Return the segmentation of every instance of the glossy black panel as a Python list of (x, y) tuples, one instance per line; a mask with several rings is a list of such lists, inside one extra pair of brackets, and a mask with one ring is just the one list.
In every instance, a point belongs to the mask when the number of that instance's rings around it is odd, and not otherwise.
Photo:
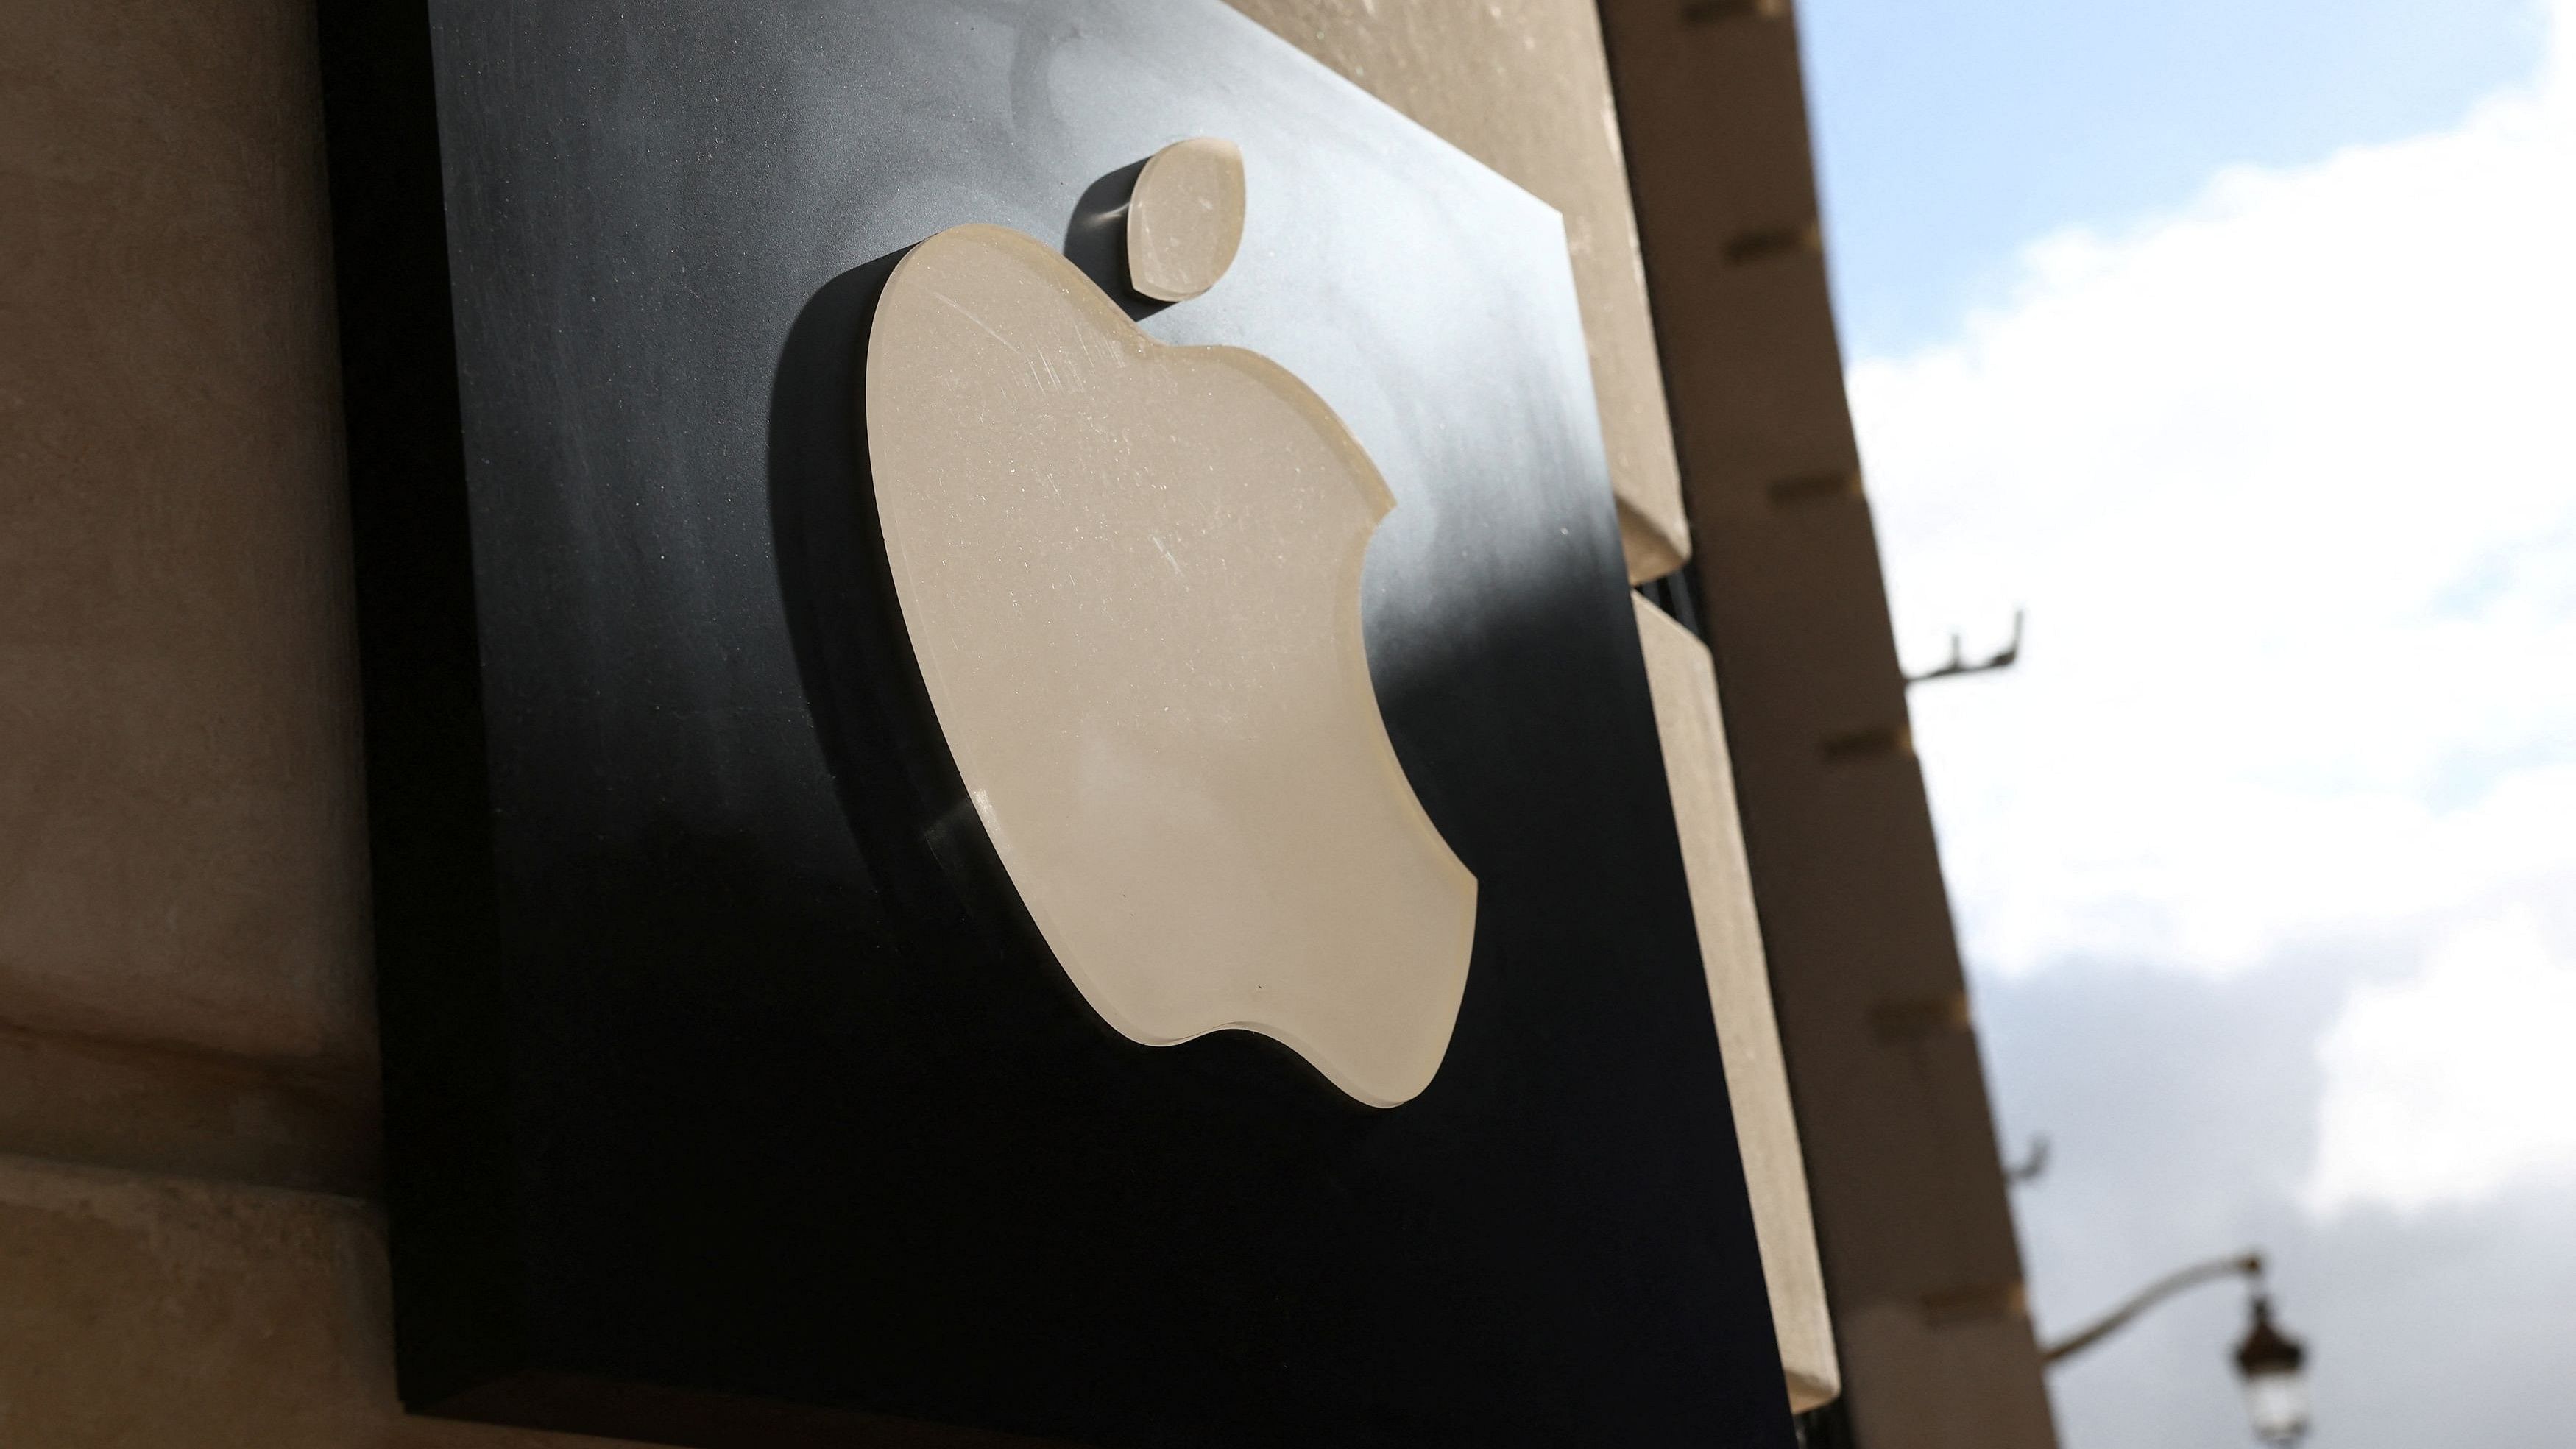
[[(1786, 1444), (1785, 1406), (1642, 673), (1560, 226), (1552, 212), (1217, 3), (435, 0), (427, 12), (326, 13), (367, 680), (404, 1395), (416, 1409), (697, 1444), (879, 1442), (895, 1420), (1109, 1445)], [(1114, 282), (1096, 218), (1144, 155), (1192, 133), (1234, 138), (1248, 156), (1251, 213), (1238, 263), (1207, 297), (1137, 315), (1165, 341), (1251, 346), (1294, 370), (1345, 418), (1399, 499), (1369, 553), (1365, 623), (1381, 704), (1417, 793), (1481, 886), (1477, 944), (1457, 1035), (1430, 1090), (1391, 1112), (1358, 1107), (1275, 1043), (1237, 1032), (1150, 1050), (1100, 1024), (1020, 919), (923, 711), (875, 550), (855, 397), (869, 305), (892, 257), (945, 226), (994, 221), (1054, 241)]]

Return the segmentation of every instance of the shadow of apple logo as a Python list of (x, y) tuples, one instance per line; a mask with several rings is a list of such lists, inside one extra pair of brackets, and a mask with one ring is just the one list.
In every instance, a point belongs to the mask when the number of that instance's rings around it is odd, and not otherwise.
[[(1475, 922), (1475, 882), (1424, 813), (1399, 765), (1373, 693), (1362, 637), (1360, 580), (1369, 538), (1394, 501), (1369, 457), (1320, 397), (1275, 362), (1239, 348), (1166, 346), (1137, 329), (1126, 307), (1053, 248), (1005, 227), (977, 224), (941, 231), (894, 260), (874, 301), (859, 384), (868, 476), (891, 590), (930, 707), (969, 804), (1023, 908), (1081, 996), (1113, 1028), (1141, 1044), (1168, 1045), (1229, 1028), (1281, 1040), (1353, 1098), (1390, 1107), (1421, 1093), (1445, 1056), (1463, 993)], [(1242, 167), (1232, 144), (1203, 138), (1165, 149), (1141, 168), (1126, 216), (1127, 283), (1164, 303), (1203, 294), (1230, 265), (1242, 227)]]

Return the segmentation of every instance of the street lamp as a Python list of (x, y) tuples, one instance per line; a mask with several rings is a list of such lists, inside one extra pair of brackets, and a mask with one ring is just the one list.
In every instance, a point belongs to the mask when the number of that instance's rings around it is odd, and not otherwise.
[(2269, 1297), (2263, 1286), (2263, 1264), (2260, 1254), (2250, 1253), (2193, 1265), (2156, 1281), (2096, 1321), (2043, 1350), (2043, 1364), (2052, 1367), (2104, 1340), (2156, 1305), (2193, 1286), (2230, 1277), (2245, 1278), (2251, 1290), (2252, 1323), (2234, 1354), (2256, 1439), (2271, 1449), (2289, 1449), (2303, 1439), (2309, 1428), (2308, 1392), (2303, 1372), (2305, 1347), (2273, 1324)]
[(2266, 1445), (2284, 1449), (2301, 1441), (2309, 1426), (2308, 1394), (2303, 1369), (2305, 1353), (2303, 1345), (2280, 1331), (2271, 1320), (2269, 1299), (2258, 1287), (2252, 1301), (2253, 1322), (2235, 1355), (2256, 1436)]

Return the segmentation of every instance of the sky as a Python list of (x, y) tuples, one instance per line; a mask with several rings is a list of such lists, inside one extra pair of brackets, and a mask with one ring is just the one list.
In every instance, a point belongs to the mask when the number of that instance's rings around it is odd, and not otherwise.
[[(2001, 644), (2027, 609), (2021, 665), (1914, 690), (1915, 726), (2007, 1146), (2046, 1134), (2052, 1166), (2015, 1197), (2040, 1330), (2060, 1333), (2174, 1266), (2251, 1246), (2269, 1254), (2284, 1321), (2311, 1342), (2320, 1449), (2576, 1441), (2576, 631), (2576, 0), (1804, 0), (1801, 11), (1838, 316), (1901, 650), (1914, 668)], [(2166, 1309), (2052, 1376), (2066, 1449), (2155, 1449), (2248, 1442), (2224, 1355), (2244, 1323), (2242, 1294), (2216, 1286)]]

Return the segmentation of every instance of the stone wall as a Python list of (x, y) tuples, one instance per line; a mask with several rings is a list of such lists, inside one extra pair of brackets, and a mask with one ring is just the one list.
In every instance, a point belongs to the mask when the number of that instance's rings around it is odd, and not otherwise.
[[(394, 1397), (380, 1217), (355, 671), (314, 26), (309, 0), (83, 0), (16, 7), (0, 47), (0, 1441), (65, 1449), (101, 1446), (426, 1449), (592, 1443), (404, 1417)], [(1237, 0), (1243, 8), (1565, 211), (1635, 573), (1667, 572), (1688, 550), (1597, 27), (1588, 0), (1416, 8), (1348, 0)], [(1809, 1323), (1791, 1342), (1823, 1342), (1821, 1302), (1790, 1302)], [(1796, 1372), (1830, 1393), (1830, 1345)]]
[(1792, 7), (1783, 0), (1601, 0), (1687, 499), (1697, 534), (1704, 632), (1715, 655), (1742, 816), (1855, 1436), (1868, 1449), (2050, 1449), (2054, 1438), (1967, 994), (1908, 716), (1831, 313)]

